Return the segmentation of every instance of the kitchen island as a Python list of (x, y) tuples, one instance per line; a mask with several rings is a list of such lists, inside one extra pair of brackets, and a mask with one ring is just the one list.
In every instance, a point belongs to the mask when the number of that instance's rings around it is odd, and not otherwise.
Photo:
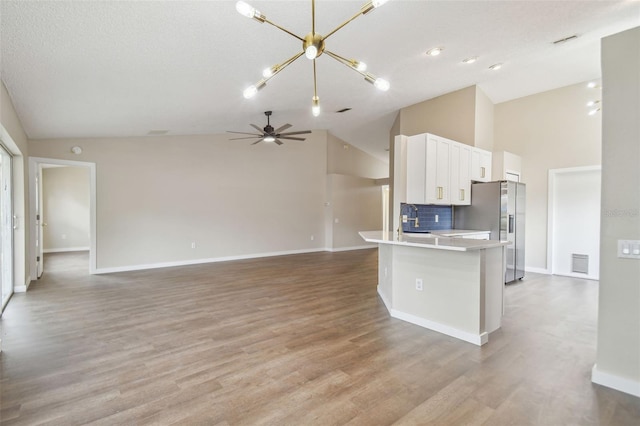
[(509, 242), (448, 237), (431, 234), (405, 234), (398, 236), (391, 232), (375, 231), (364, 231), (359, 234), (366, 242), (378, 243), (378, 292), (391, 316), (478, 345), (486, 344), (490, 333), (500, 328), (503, 311), (504, 277), (504, 247)]

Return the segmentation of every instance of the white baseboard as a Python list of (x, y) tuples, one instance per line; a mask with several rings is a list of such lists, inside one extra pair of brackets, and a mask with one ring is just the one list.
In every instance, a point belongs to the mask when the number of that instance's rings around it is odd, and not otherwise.
[(377, 244), (373, 244), (371, 245), (351, 246), (352, 247), (331, 248), (326, 248), (326, 251), (333, 252), (351, 251), (353, 250), (372, 249), (377, 248)]
[(553, 275), (555, 275), (569, 277), (574, 278), (578, 278), (598, 281), (599, 277), (589, 275), (574, 273), (557, 273)]
[(541, 268), (525, 266), (525, 271), (528, 272), (536, 273), (540, 274), (551, 275), (551, 271), (545, 268)]
[(88, 251), (91, 249), (88, 247), (71, 247), (69, 248), (55, 248), (45, 249), (44, 248), (43, 253), (50, 253), (69, 252), (84, 251)]
[(323, 247), (316, 249), (305, 249), (286, 251), (259, 253), (245, 255), (229, 256), (214, 258), (199, 259), (180, 261), (155, 263), (151, 264), (131, 265), (118, 267), (96, 268), (95, 274), (100, 274), (131, 271), (162, 268), (181, 266), (186, 266), (200, 264), (249, 259), (287, 255), (319, 252), (326, 251)]
[(29, 275), (26, 280), (25, 285), (15, 286), (14, 287), (14, 293), (25, 293), (28, 289), (30, 285), (31, 281), (31, 277)]
[(488, 333), (484, 332), (478, 335), (470, 333), (433, 321), (429, 320), (396, 310), (390, 307), (387, 300), (378, 287), (378, 293), (386, 307), (392, 317), (447, 335), (476, 345), (481, 346), (488, 342)]
[(596, 363), (592, 370), (592, 382), (604, 386), (629, 394), (640, 398), (640, 382), (618, 376), (598, 370)]

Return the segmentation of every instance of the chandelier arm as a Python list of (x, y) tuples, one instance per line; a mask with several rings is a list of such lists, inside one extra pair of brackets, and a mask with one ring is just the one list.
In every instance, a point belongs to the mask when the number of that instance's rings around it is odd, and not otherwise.
[(315, 0), (312, 0), (312, 35), (315, 35)]
[(354, 71), (360, 74), (366, 78), (367, 78), (368, 74), (355, 68), (349, 60), (338, 55), (330, 51), (326, 50), (325, 49), (324, 53), (328, 54), (330, 57), (343, 64)]
[(264, 22), (265, 22), (296, 38), (301, 41), (304, 42), (304, 38), (297, 35), (290, 31), (271, 21), (265, 18), (264, 17)]
[(322, 38), (325, 40), (351, 22), (357, 18), (362, 15), (362, 11), (359, 11), (350, 18), (341, 24)]
[(303, 52), (299, 52), (281, 64), (276, 66), (272, 67), (273, 71), (272, 75), (265, 79), (267, 81), (272, 78), (288, 66), (299, 58), (305, 53)]
[(317, 82), (316, 63), (316, 59), (314, 59), (313, 62), (313, 74), (314, 92), (314, 98), (317, 99), (318, 99), (317, 92)]

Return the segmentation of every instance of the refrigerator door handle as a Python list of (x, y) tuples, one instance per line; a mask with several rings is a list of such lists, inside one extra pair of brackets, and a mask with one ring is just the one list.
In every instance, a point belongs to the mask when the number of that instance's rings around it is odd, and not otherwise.
[(514, 232), (513, 227), (514, 229), (514, 215), (509, 215), (508, 218), (508, 233), (512, 233)]

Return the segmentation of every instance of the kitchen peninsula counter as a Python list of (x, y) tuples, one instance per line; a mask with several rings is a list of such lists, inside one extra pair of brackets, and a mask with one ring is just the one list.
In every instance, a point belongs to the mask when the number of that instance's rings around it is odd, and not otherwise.
[(447, 237), (431, 234), (405, 234), (399, 237), (395, 233), (379, 231), (366, 231), (359, 234), (367, 242), (378, 243), (378, 291), (391, 316), (478, 345), (486, 344), (490, 333), (500, 328), (503, 311), (504, 277), (504, 246), (510, 243), (491, 240), (481, 240)]

